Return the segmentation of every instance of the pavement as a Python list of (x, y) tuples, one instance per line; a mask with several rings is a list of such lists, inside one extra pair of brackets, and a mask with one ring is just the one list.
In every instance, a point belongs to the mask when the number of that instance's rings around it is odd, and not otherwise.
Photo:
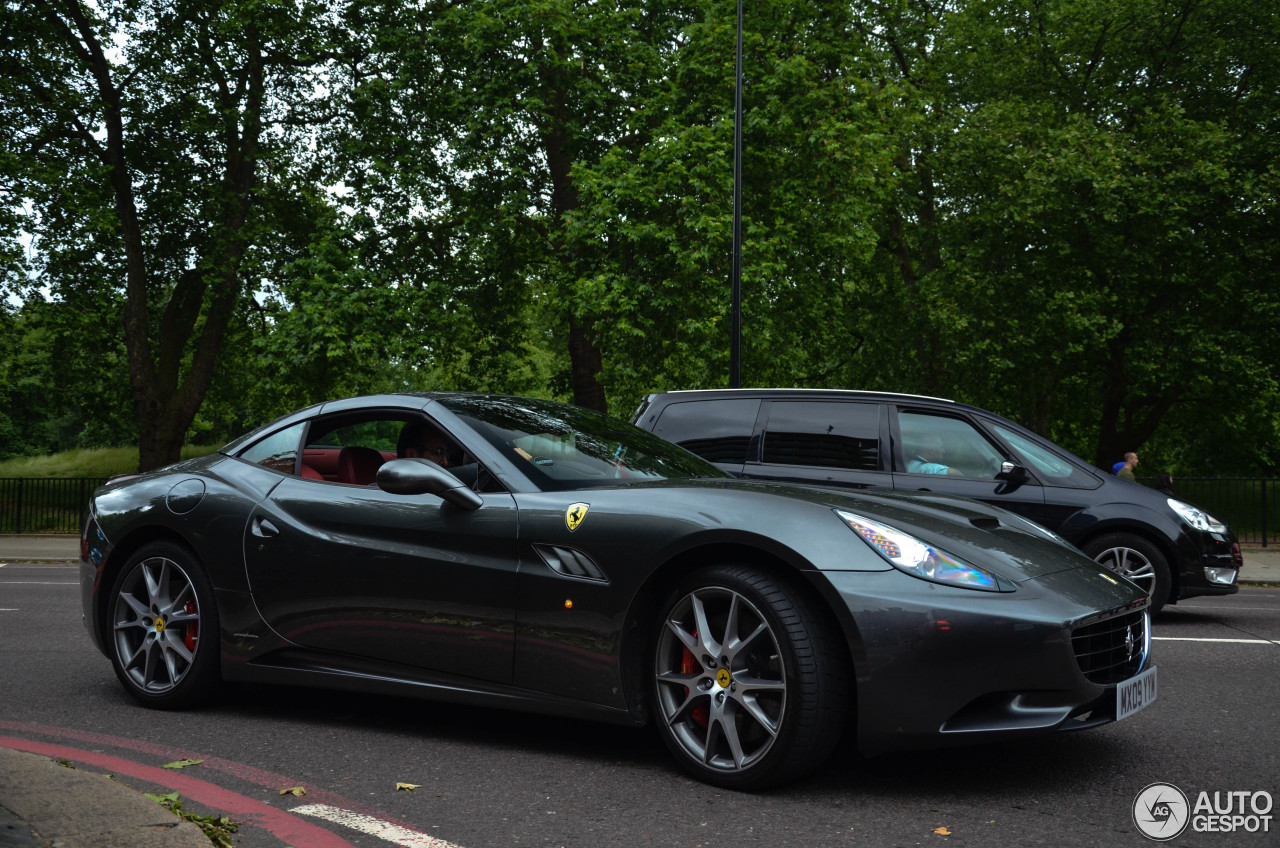
[(79, 769), (46, 756), (0, 747), (0, 845), (4, 848), (210, 848), (212, 842), (198, 826), (183, 820), (153, 800), (106, 775)]
[[(183, 821), (151, 799), (108, 776), (67, 766), (49, 757), (0, 747), (0, 848), (209, 848), (211, 841), (196, 825)], [(79, 555), (79, 539), (71, 536), (0, 535), (0, 566), (12, 562), (77, 562)], [(1280, 585), (1280, 546), (1246, 548), (1238, 583)]]

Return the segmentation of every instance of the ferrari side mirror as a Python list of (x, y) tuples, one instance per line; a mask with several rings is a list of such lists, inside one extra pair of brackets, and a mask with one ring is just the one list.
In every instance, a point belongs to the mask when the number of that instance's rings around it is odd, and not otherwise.
[(376, 483), (382, 490), (392, 494), (402, 495), (433, 494), (462, 509), (475, 510), (483, 504), (482, 498), (446, 469), (429, 460), (421, 458), (406, 458), (388, 461), (379, 468), (376, 477)]

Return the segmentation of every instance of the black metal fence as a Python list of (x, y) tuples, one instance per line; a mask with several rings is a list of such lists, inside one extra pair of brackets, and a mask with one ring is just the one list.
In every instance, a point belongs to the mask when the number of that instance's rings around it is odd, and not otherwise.
[(0, 533), (60, 534), (64, 533), (77, 534), (83, 522), (89, 495), (108, 478), (0, 478)]
[[(1175, 482), (1177, 497), (1195, 505), (1228, 524), (1242, 543), (1267, 547), (1280, 542), (1280, 478), (1239, 478), (1179, 477)], [(0, 478), (0, 533), (78, 533), (83, 521), (89, 495), (107, 478)]]
[[(1175, 496), (1202, 509), (1228, 525), (1242, 544), (1268, 546), (1280, 543), (1280, 478), (1237, 478), (1177, 477), (1174, 482)], [(1144, 478), (1143, 483), (1153, 482)]]

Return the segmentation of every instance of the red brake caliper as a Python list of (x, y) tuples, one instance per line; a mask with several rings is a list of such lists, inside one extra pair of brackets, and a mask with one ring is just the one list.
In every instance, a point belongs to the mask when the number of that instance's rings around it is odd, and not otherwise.
[[(185, 626), (184, 640), (184, 644), (188, 650), (194, 652), (198, 635), (198, 621), (191, 621)], [(185, 605), (184, 610), (187, 614), (195, 614), (197, 610), (194, 600), (188, 600)]]
[[(701, 667), (687, 647), (682, 650), (681, 673), (687, 675), (696, 673)], [(707, 728), (709, 719), (707, 708), (704, 704), (698, 704), (691, 709), (689, 715), (693, 722), (703, 729)], [(689, 692), (686, 687), (686, 698)]]

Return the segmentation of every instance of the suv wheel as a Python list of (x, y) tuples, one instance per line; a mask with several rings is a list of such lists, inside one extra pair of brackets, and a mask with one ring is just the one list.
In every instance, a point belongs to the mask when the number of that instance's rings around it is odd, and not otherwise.
[(1171, 578), (1166, 558), (1157, 547), (1142, 537), (1127, 533), (1111, 533), (1092, 540), (1083, 547), (1084, 552), (1101, 565), (1124, 576), (1145, 590), (1151, 599), (1150, 610), (1152, 614), (1158, 613), (1170, 598)]

